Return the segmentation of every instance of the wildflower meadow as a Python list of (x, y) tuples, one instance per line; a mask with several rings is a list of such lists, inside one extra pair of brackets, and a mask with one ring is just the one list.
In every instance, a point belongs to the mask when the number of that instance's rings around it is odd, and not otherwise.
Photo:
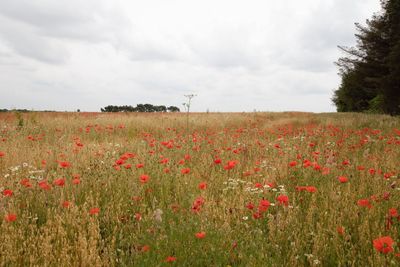
[(264, 113), (190, 113), (190, 117), (181, 113), (56, 113), (34, 112), (19, 114), (9, 112), (0, 114), (0, 266), (400, 266), (400, 118), (383, 115), (364, 114)]

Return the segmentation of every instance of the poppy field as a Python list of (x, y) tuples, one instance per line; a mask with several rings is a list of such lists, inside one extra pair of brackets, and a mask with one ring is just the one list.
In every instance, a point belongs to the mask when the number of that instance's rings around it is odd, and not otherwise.
[(382, 115), (360, 114), (262, 113), (190, 113), (129, 114), (125, 113), (43, 113), (32, 112), (22, 114), (0, 113), (0, 266), (324, 266), (400, 266), (400, 118)]

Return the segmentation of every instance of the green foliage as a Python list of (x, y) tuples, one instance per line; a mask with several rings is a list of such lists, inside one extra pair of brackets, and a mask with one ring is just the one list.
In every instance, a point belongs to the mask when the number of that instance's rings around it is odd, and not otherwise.
[(129, 105), (119, 106), (109, 105), (103, 108), (101, 108), (101, 112), (168, 112), (166, 111), (173, 112), (177, 112), (181, 111), (177, 107), (173, 106), (167, 107), (163, 105), (159, 106), (155, 106), (151, 104), (137, 104), (137, 106), (133, 107)]
[(356, 47), (338, 47), (347, 54), (346, 56), (339, 59), (336, 63), (339, 68), (339, 72), (342, 78), (340, 86), (334, 93), (332, 100), (340, 112), (360, 112), (365, 111), (375, 113), (386, 113), (394, 115), (400, 114), (400, 4), (400, 0), (390, 0), (386, 1), (382, 1), (382, 12), (374, 15), (371, 20), (367, 20), (366, 27), (356, 23), (356, 28), (358, 32), (356, 35), (357, 43)]

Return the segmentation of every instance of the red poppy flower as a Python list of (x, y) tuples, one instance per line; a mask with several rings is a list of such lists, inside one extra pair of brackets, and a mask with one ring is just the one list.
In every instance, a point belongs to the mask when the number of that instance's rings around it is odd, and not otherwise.
[(160, 160), (160, 163), (163, 164), (167, 164), (169, 161), (169, 159), (167, 158), (162, 158), (164, 159)]
[(370, 209), (371, 207), (372, 209), (372, 206), (369, 200), (367, 199), (360, 199), (360, 201), (359, 199), (357, 203), (358, 205), (358, 206), (362, 207), (366, 207)]
[(181, 170), (181, 174), (189, 174), (190, 172), (190, 168), (185, 168)]
[(140, 181), (142, 184), (147, 183), (149, 179), (149, 175), (144, 174), (140, 176)]
[(237, 163), (237, 161), (228, 161), (226, 165), (224, 167), (225, 170), (230, 170), (234, 168)]
[(59, 178), (53, 181), (54, 186), (55, 185), (60, 186), (64, 186), (65, 184), (65, 178)]
[(192, 206), (192, 211), (197, 213), (198, 212), (200, 211), (202, 206), (204, 205), (205, 201), (203, 197), (197, 197), (193, 203)]
[(348, 160), (344, 160), (342, 163), (342, 165), (346, 165), (344, 166), (350, 165), (350, 161)]
[(389, 211), (389, 216), (392, 217), (398, 217), (399, 215), (398, 211), (396, 211), (398, 210), (394, 208), (390, 208)]
[(344, 183), (348, 182), (348, 178), (344, 176), (339, 176), (338, 179), (340, 183)]
[(263, 199), (261, 200), (260, 200), (258, 208), (259, 212), (263, 212), (267, 211), (270, 205), (270, 202), (267, 200)]
[(66, 208), (70, 207), (71, 203), (68, 201), (64, 201), (62, 204), (63, 207)]
[(93, 207), (95, 208), (91, 208), (89, 211), (89, 214), (92, 215), (97, 215), (100, 211), (100, 209), (96, 207)]
[(253, 210), (255, 206), (254, 205), (254, 204), (250, 202), (246, 205), (246, 209), (247, 208), (251, 210)]
[(46, 180), (41, 180), (43, 181), (38, 182), (38, 185), (41, 189), (46, 190), (50, 190), (51, 188), (51, 187), (47, 182)]
[(307, 192), (313, 193), (317, 191), (317, 188), (313, 186), (307, 186), (306, 189)]
[(7, 214), (4, 218), (7, 222), (12, 222), (16, 221), (17, 217), (17, 215), (13, 213), (11, 213)]
[(200, 184), (199, 182), (198, 188), (201, 190), (205, 190), (207, 187), (207, 183), (205, 182), (201, 182)]
[(4, 189), (2, 193), (3, 195), (3, 196), (7, 197), (11, 197), (13, 195), (13, 191), (9, 189), (5, 189), (5, 191)]
[(258, 212), (254, 212), (256, 213), (253, 213), (253, 218), (256, 219), (260, 219), (262, 217), (262, 213)]
[(263, 188), (263, 185), (261, 183), (255, 183), (254, 187), (255, 185), (255, 188), (260, 188), (258, 189)]
[(141, 221), (142, 217), (143, 216), (139, 213), (136, 213), (134, 216), (137, 221)]
[(284, 195), (279, 195), (276, 199), (279, 203), (280, 204), (284, 204), (282, 205), (288, 206), (288, 202), (289, 200), (288, 196)]
[(344, 227), (340, 226), (337, 227), (337, 232), (339, 235), (343, 235), (345, 231)]
[(137, 165), (136, 163), (136, 168), (139, 169), (144, 167), (144, 164), (142, 163), (138, 163)]
[(366, 169), (365, 168), (365, 167), (361, 165), (359, 166), (357, 166), (357, 170), (361, 171)]
[(385, 254), (386, 254), (393, 251), (393, 247), (392, 246), (394, 243), (393, 239), (391, 237), (387, 236), (382, 236), (384, 237), (380, 237), (374, 240), (373, 241), (373, 245), (377, 251), (382, 253)]
[(295, 161), (291, 161), (289, 164), (290, 167), (295, 167), (297, 164), (297, 162)]
[(81, 182), (79, 178), (74, 178), (72, 181), (73, 184), (76, 185), (80, 184)]
[(115, 164), (119, 166), (120, 165), (121, 165), (125, 164), (125, 160), (121, 159), (119, 159), (115, 161)]
[(201, 239), (205, 238), (206, 234), (205, 232), (199, 232), (195, 234), (196, 238)]
[(5, 156), (5, 153), (1, 151), (0, 152), (0, 158)]
[(132, 168), (132, 164), (125, 164), (124, 167), (126, 169), (131, 169)]
[(60, 161), (59, 164), (60, 167), (63, 168), (67, 168), (71, 166), (71, 164), (69, 162), (65, 161)]
[(222, 160), (218, 158), (214, 160), (215, 165), (216, 164), (220, 164), (222, 161)]
[(177, 258), (172, 256), (168, 256), (165, 260), (165, 262), (175, 262)]
[(146, 245), (144, 245), (143, 247), (142, 245), (141, 252), (146, 252), (150, 250), (150, 246)]
[(32, 187), (32, 184), (31, 184), (29, 179), (27, 178), (25, 178), (21, 180), (20, 183), (22, 185), (25, 187), (29, 188)]

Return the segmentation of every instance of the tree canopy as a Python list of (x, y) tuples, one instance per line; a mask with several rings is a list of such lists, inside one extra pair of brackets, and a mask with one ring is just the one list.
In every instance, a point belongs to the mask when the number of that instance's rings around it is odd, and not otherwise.
[(167, 107), (163, 105), (157, 106), (155, 106), (151, 104), (137, 104), (135, 108), (129, 105), (119, 106), (109, 105), (103, 108), (101, 108), (101, 112), (168, 112), (180, 112), (180, 110), (178, 107), (172, 106)]
[(339, 88), (335, 91), (332, 99), (339, 112), (360, 112), (387, 113), (392, 115), (396, 115), (400, 114), (400, 0), (381, 0), (382, 10), (374, 15), (370, 20), (366, 20), (366, 26), (356, 23), (357, 34), (355, 34), (357, 41), (356, 47), (352, 47), (338, 46), (346, 55), (340, 58), (336, 63), (339, 68), (339, 74), (342, 79)]

